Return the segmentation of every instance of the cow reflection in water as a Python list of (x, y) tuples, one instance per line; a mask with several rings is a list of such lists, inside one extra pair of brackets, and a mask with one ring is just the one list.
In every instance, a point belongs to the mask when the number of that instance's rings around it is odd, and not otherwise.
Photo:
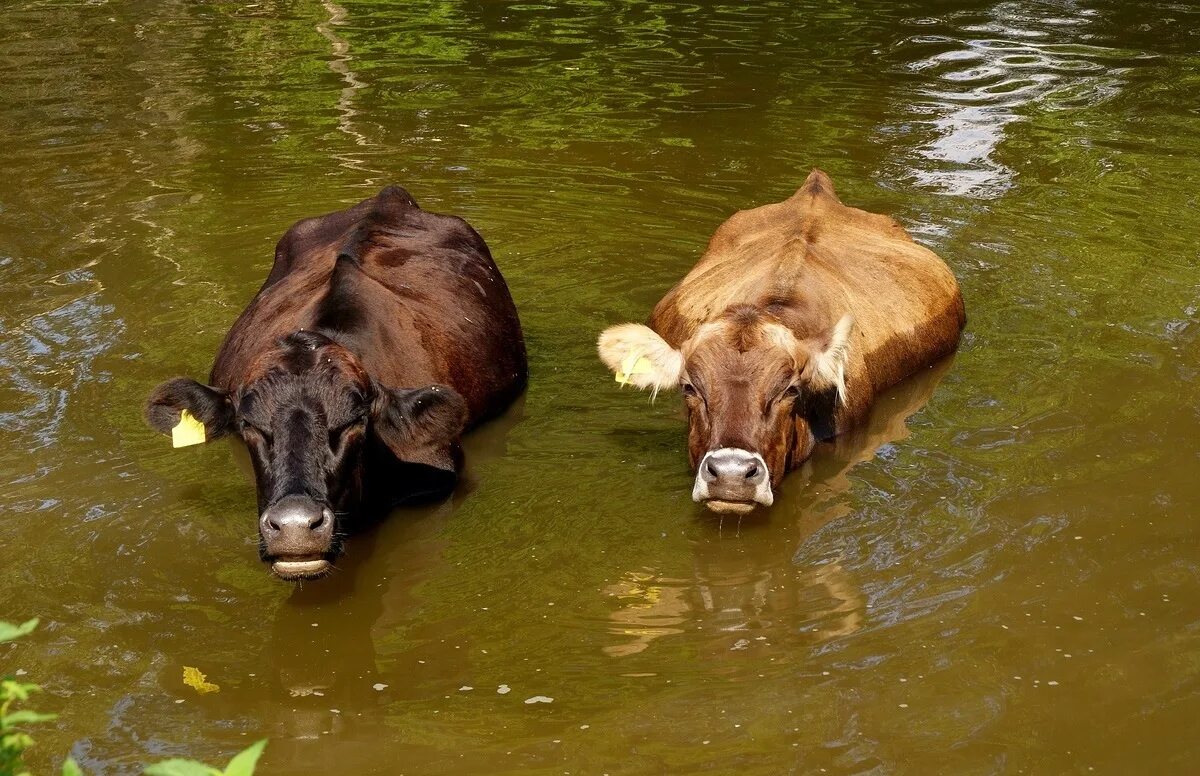
[[(345, 555), (337, 572), (315, 585), (298, 586), (277, 611), (261, 675), (268, 688), (255, 687), (252, 698), (232, 695), (227, 699), (240, 709), (256, 703), (263, 709), (255, 718), (267, 721), (272, 761), (281, 772), (383, 774), (394, 773), (393, 763), (379, 763), (378, 741), (395, 737), (395, 730), (387, 726), (387, 715), (376, 711), (392, 702), (428, 697), (429, 687), (395, 670), (395, 663), (425, 659), (431, 667), (430, 675), (458, 677), (467, 672), (467, 651), (446, 648), (445, 643), (462, 636), (455, 618), (427, 618), (414, 591), (440, 571), (447, 543), (445, 527), (463, 501), (470, 498), (474, 486), (469, 468), (464, 483), (447, 503), (408, 511), (403, 520), (388, 520), (353, 538), (354, 551)], [(501, 417), (464, 438), (465, 455), (474, 467), (505, 455), (508, 433), (523, 417), (523, 396)], [(330, 736), (338, 737), (337, 746), (329, 746)]]
[[(668, 578), (646, 570), (631, 570), (604, 592), (616, 602), (611, 631), (621, 640), (604, 648), (606, 654), (621, 657), (641, 653), (657, 639), (690, 631), (702, 624), (718, 650), (750, 648), (756, 641), (805, 640), (814, 644), (850, 635), (863, 628), (867, 601), (850, 573), (837, 559), (808, 569), (794, 564), (801, 545), (821, 528), (852, 512), (845, 495), (851, 486), (850, 471), (856, 464), (872, 459), (882, 446), (908, 437), (907, 419), (925, 405), (951, 364), (948, 358), (904, 382), (876, 401), (868, 422), (854, 431), (822, 444), (787, 489), (771, 521), (742, 524), (741, 518), (711, 524), (717, 534), (696, 543), (691, 579)], [(798, 514), (794, 531), (778, 531), (779, 516), (787, 513)]]
[[(259, 718), (267, 721), (273, 759), (284, 770), (305, 773), (344, 773), (347, 761), (367, 763), (377, 759), (377, 739), (388, 734), (379, 708), (407, 695), (406, 689), (387, 669), (386, 634), (403, 632), (420, 642), (438, 644), (440, 636), (431, 629), (446, 627), (445, 623), (424, 624), (414, 619), (420, 608), (412, 592), (437, 571), (443, 560), (445, 526), (456, 506), (454, 502), (416, 511), (404, 520), (384, 523), (375, 532), (355, 538), (354, 552), (346, 555), (337, 572), (317, 585), (305, 585), (294, 590), (275, 615), (264, 672), (267, 689), (256, 698), (263, 708)], [(460, 651), (441, 652), (439, 666), (453, 672)], [(340, 739), (337, 747), (327, 745), (331, 735)]]

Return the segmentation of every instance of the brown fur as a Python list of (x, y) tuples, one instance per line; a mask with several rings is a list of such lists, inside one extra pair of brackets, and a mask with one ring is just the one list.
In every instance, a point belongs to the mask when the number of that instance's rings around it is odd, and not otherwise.
[(426, 212), (400, 187), (391, 187), (352, 208), (299, 222), (286, 233), (276, 248), (274, 265), (263, 287), (231, 328), (216, 358), (211, 375), (211, 384), (228, 392), (264, 373), (280, 352), (277, 340), (297, 330), (336, 332), (333, 337), (354, 355), (357, 366), (381, 384), (394, 388), (435, 384), (449, 385), (466, 399), (471, 425), (500, 412), (521, 392), (527, 372), (523, 336), (509, 291), (481, 237), (461, 218)]
[(444, 496), (453, 488), (462, 465), (460, 437), (465, 427), (499, 413), (520, 393), (526, 381), (526, 353), (517, 314), (506, 285), (481, 237), (463, 219), (424, 212), (402, 188), (391, 187), (349, 209), (296, 223), (279, 241), (269, 278), (231, 328), (214, 362), (209, 386), (185, 377), (167, 381), (153, 391), (146, 405), (147, 422), (161, 433), (172, 433), (185, 411), (205, 426), (202, 441), (234, 433), (245, 442), (254, 469), (259, 511), (260, 556), (287, 580), (321, 575), (341, 552), (341, 537), (364, 513), (378, 515), (395, 505)]
[[(844, 431), (863, 418), (878, 393), (956, 349), (965, 318), (964, 304), (954, 274), (936, 254), (915, 242), (895, 220), (843, 205), (824, 171), (814, 170), (800, 189), (787, 200), (736, 213), (718, 228), (697, 264), (656, 306), (648, 323), (671, 347), (681, 350), (685, 359), (684, 380), (704, 380), (706, 395), (689, 396), (689, 454), (694, 468), (706, 451), (726, 446), (762, 453), (776, 482), (810, 455), (815, 441)], [(816, 357), (830, 346), (830, 334), (846, 314), (854, 318), (844, 364), (845, 401), (833, 402), (826, 380), (814, 387)], [(785, 374), (799, 374), (800, 395), (791, 400), (777, 393)], [(795, 336), (795, 346), (779, 347), (785, 337), (763, 337), (776, 323)]]

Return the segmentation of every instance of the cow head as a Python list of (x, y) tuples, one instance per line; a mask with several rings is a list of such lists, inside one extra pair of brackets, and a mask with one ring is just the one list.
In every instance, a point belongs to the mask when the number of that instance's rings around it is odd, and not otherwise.
[(849, 314), (823, 332), (799, 337), (782, 319), (760, 308), (747, 305), (730, 308), (719, 318), (701, 326), (676, 350), (651, 329), (639, 324), (622, 324), (606, 330), (599, 339), (600, 358), (625, 382), (654, 391), (678, 386), (686, 402), (689, 428), (688, 444), (690, 464), (696, 472), (692, 498), (718, 512), (744, 512), (773, 503), (773, 491), (787, 471), (809, 458), (817, 440), (832, 433), (833, 413), (845, 398), (845, 370), (852, 319)]
[(253, 464), (259, 508), (260, 555), (278, 576), (289, 580), (323, 576), (340, 553), (346, 519), (361, 503), (365, 461), (373, 446), (383, 445), (397, 461), (431, 467), (452, 477), (456, 471), (457, 440), (466, 422), (466, 405), (461, 396), (443, 385), (401, 390), (375, 384), (352, 352), (321, 334), (300, 332), (285, 338), (256, 362), (243, 384), (230, 394), (184, 377), (168, 381), (155, 390), (147, 403), (146, 416), (152, 428), (170, 434), (185, 409), (204, 426), (203, 439), (210, 440), (232, 432), (245, 440)]

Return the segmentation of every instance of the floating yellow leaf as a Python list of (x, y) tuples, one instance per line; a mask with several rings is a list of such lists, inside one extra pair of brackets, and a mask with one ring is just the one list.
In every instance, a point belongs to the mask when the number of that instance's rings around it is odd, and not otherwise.
[(195, 689), (198, 693), (203, 694), (219, 691), (219, 686), (206, 681), (206, 675), (200, 672), (198, 668), (187, 666), (183, 667), (183, 681), (186, 685)]
[(177, 448), (205, 443), (206, 439), (206, 430), (203, 423), (192, 415), (189, 410), (185, 409), (180, 412), (180, 422), (172, 428), (172, 437), (173, 447)]

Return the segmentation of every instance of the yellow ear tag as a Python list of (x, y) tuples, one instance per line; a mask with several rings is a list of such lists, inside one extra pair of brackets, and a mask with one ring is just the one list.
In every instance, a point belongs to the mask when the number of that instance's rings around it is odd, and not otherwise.
[(199, 444), (206, 443), (206, 433), (204, 424), (193, 416), (188, 409), (181, 410), (179, 423), (172, 430), (172, 441), (174, 449)]
[(632, 375), (643, 374), (648, 374), (652, 372), (652, 364), (648, 359), (641, 355), (641, 351), (634, 351), (622, 362), (620, 370), (615, 375), (616, 381), (622, 386), (626, 385)]

